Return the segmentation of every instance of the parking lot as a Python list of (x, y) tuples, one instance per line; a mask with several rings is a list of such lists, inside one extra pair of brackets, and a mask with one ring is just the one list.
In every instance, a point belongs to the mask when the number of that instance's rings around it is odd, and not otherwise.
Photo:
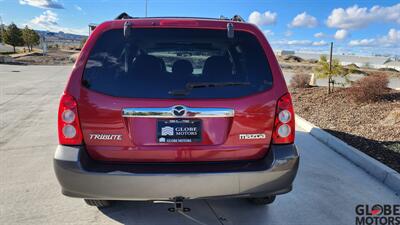
[[(52, 160), (57, 141), (57, 113), (59, 97), (63, 90), (72, 66), (22, 66), (0, 65), (0, 213), (0, 224), (144, 224), (197, 224), (178, 214), (166, 210), (172, 205), (154, 204), (150, 202), (116, 202), (113, 207), (100, 210), (88, 206), (80, 199), (67, 198), (62, 195), (53, 171)], [(198, 200), (186, 201), (187, 206), (191, 208), (189, 215), (206, 224), (355, 224), (355, 207), (359, 204), (380, 204), (400, 203), (400, 199), (393, 192), (359, 168), (321, 143), (305, 132), (298, 130), (296, 140), (301, 156), (300, 169), (292, 192), (278, 197), (274, 204), (267, 206), (254, 206), (242, 199)]]

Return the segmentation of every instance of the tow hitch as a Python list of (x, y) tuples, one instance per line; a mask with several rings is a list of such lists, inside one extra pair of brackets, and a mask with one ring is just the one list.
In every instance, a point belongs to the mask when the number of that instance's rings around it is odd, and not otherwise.
[(171, 200), (173, 201), (154, 201), (152, 202), (156, 203), (173, 204), (175, 206), (168, 208), (169, 213), (170, 212), (187, 212), (191, 211), (191, 209), (187, 207), (184, 207), (183, 200), (184, 202), (184, 197), (176, 197)]
[(182, 197), (178, 197), (173, 199), (175, 200), (171, 203), (174, 204), (174, 207), (168, 208), (168, 211), (173, 212), (179, 212), (177, 211), (187, 212), (191, 211), (191, 209), (187, 207), (184, 207), (183, 200), (185, 199)]
[(174, 212), (178, 213), (187, 218), (200, 225), (208, 225), (198, 220), (187, 214), (186, 213), (191, 211), (191, 209), (187, 207), (184, 207), (183, 200), (184, 202), (184, 197), (176, 197), (171, 200), (173, 201), (152, 201), (155, 203), (174, 204), (174, 207), (167, 208), (169, 212)]

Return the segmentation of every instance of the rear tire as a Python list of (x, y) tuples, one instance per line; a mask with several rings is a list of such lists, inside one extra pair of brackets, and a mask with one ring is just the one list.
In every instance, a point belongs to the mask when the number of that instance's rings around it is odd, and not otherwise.
[(100, 208), (109, 207), (111, 204), (111, 202), (107, 200), (98, 200), (88, 199), (84, 199), (85, 203), (90, 206), (94, 206)]
[(276, 198), (276, 195), (271, 195), (273, 196), (260, 197), (248, 198), (249, 201), (255, 205), (266, 205), (270, 204), (274, 202)]

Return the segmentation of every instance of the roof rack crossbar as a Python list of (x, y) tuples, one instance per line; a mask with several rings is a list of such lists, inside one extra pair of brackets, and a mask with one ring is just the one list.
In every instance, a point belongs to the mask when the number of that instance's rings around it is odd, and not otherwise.
[[(240, 22), (245, 22), (245, 20), (239, 15), (235, 15), (230, 19), (222, 15), (218, 18), (210, 18), (192, 17), (164, 17), (167, 18), (192, 18), (209, 19), (215, 19), (231, 21)], [(132, 19), (139, 18), (137, 17), (133, 17), (128, 14), (125, 12), (124, 12), (120, 14), (115, 18), (115, 20), (119, 20)], [(158, 17), (145, 17), (148, 18), (160, 18)]]

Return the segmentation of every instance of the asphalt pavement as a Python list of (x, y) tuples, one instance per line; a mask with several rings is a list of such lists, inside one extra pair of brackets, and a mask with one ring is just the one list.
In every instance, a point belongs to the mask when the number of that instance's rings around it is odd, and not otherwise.
[[(0, 65), (0, 224), (139, 224), (143, 225), (154, 224), (197, 224), (178, 213), (172, 213), (167, 210), (172, 205), (147, 202), (115, 202), (113, 207), (100, 210), (86, 205), (81, 199), (68, 198), (62, 195), (53, 170), (52, 159), (57, 143), (57, 114), (59, 98), (64, 88), (72, 66), (22, 66)], [(301, 156), (299, 173), (294, 183), (293, 192), (277, 197), (275, 203), (269, 206), (255, 206), (242, 199), (200, 200), (192, 200), (185, 203), (192, 210), (187, 214), (205, 224), (227, 225), (232, 224), (297, 224), (355, 224), (355, 207), (359, 204), (400, 204), (400, 198), (389, 189), (359, 168), (305, 132), (298, 129), (296, 140)]]

